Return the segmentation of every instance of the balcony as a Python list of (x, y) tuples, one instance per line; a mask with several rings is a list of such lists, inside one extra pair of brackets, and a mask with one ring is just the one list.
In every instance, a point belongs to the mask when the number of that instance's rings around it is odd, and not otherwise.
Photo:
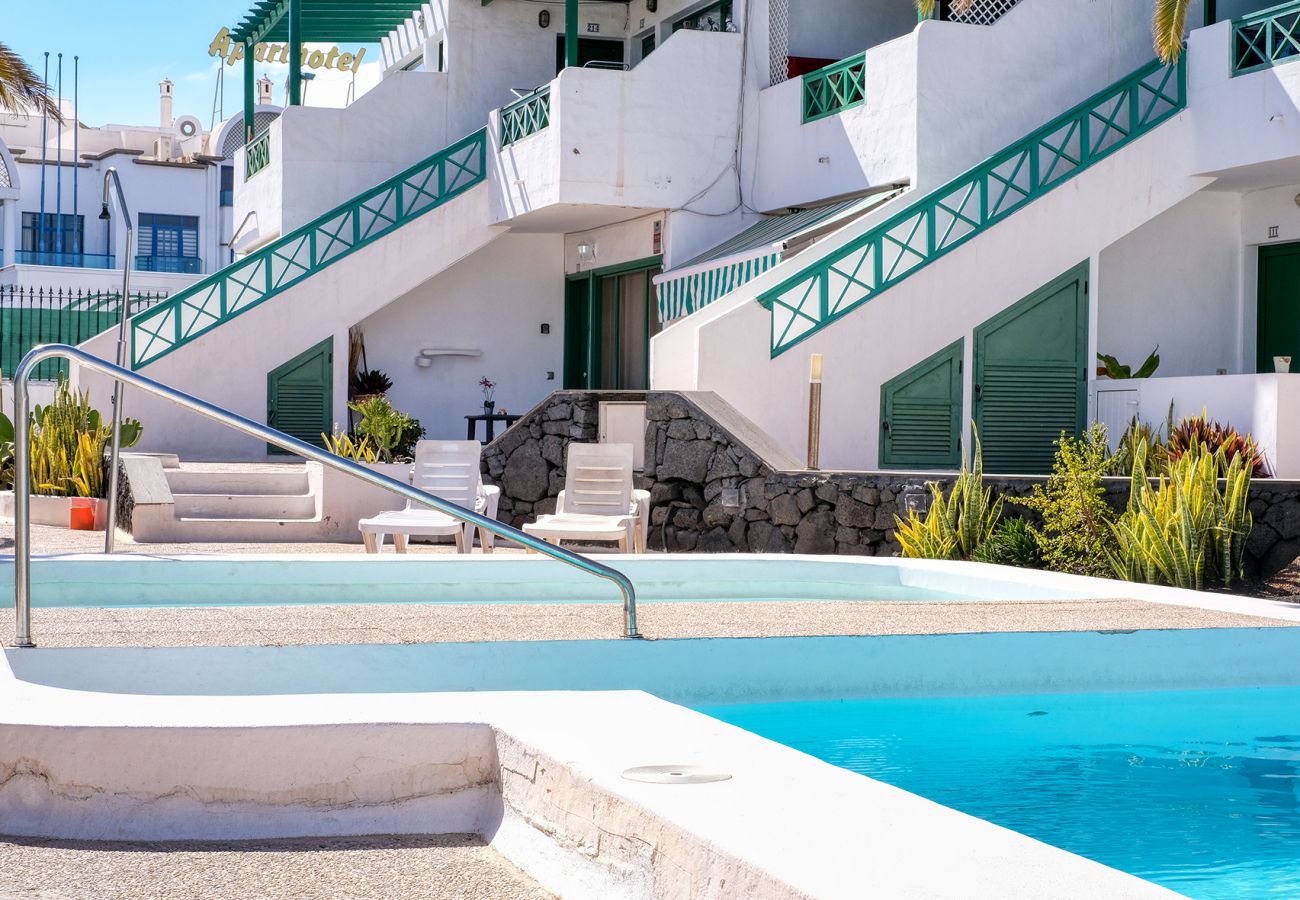
[(202, 273), (203, 269), (201, 258), (196, 256), (173, 256), (139, 255), (134, 258), (134, 266), (137, 271), (197, 275)]
[(739, 34), (680, 30), (631, 70), (589, 67), (564, 69), (551, 83), (492, 113), (488, 131), (492, 141), (492, 221), (530, 229), (575, 231), (634, 218), (655, 210), (688, 206), (709, 213), (735, 204), (735, 178), (719, 178), (734, 162), (743, 47)]
[(111, 255), (48, 251), (17, 251), (16, 256), (16, 263), (22, 265), (55, 266), (76, 268), (109, 269), (115, 268), (115, 257)]

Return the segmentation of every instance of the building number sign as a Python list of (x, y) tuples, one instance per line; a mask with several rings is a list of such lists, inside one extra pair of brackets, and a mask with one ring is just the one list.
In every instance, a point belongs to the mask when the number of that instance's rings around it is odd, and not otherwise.
[(587, 33), (600, 33), (600, 27), (599, 23), (587, 23)]

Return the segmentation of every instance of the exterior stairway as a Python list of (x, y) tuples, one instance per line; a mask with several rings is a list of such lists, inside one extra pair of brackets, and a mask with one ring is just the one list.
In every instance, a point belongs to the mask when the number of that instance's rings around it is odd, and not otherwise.
[(178, 463), (171, 459), (158, 466), (158, 457), (132, 454), (123, 457), (133, 501), (131, 533), (138, 542), (221, 542), (310, 541), (319, 539), (321, 506), (319, 470), (300, 464)]
[[(147, 376), (259, 422), (268, 421), (267, 373), (326, 341), (335, 348), (331, 410), (335, 422), (345, 420), (347, 329), (489, 244), (506, 229), (489, 224), (486, 131), (480, 130), (253, 252), (130, 320), (130, 365)], [(147, 424), (141, 448), (201, 458), (264, 460), (266, 445), (181, 411), (164, 400), (128, 395), (131, 413)], [(88, 371), (73, 375), (99, 408), (107, 408), (112, 389), (107, 379)], [(116, 334), (110, 330), (81, 345), (85, 351), (109, 360), (115, 356)], [(301, 434), (313, 442), (316, 434)]]

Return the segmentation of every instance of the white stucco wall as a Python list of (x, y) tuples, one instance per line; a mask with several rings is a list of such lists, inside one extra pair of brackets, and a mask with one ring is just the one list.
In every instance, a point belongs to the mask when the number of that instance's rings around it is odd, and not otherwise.
[[(506, 235), (358, 323), (365, 336), (368, 365), (386, 371), (395, 382), (387, 397), (399, 409), (420, 419), (431, 439), (463, 439), (466, 433), (464, 415), (481, 413), (483, 397), (477, 381), (485, 375), (498, 384), (495, 399), (498, 408), (522, 414), (562, 384), (564, 325), (563, 237), (558, 235)], [(416, 358), (423, 348), (477, 349), (483, 354), (476, 358), (449, 356), (435, 358), (429, 368), (417, 367)], [(541, 334), (541, 324), (549, 324), (549, 334)]]
[(828, 59), (841, 59), (890, 40), (911, 31), (917, 23), (916, 9), (909, 4), (888, 0), (796, 0), (790, 7), (789, 56)]
[(1241, 307), (1242, 275), (1242, 245), (1240, 237), (1241, 196), (1235, 193), (1200, 191), (1101, 251), (1094, 296), (1098, 307), (1097, 349), (1137, 368), (1158, 343), (1161, 357), (1160, 376), (1214, 375), (1219, 368), (1234, 373), (1253, 370), (1253, 349), (1247, 362), (1243, 356)]
[[(769, 358), (771, 315), (751, 299), (794, 271), (780, 267), (706, 310), (697, 326), (690, 316), (653, 340), (652, 380), (655, 387), (715, 390), (793, 453), (802, 453), (806, 425), (808, 356), (817, 352), (825, 356), (821, 463), (828, 468), (875, 468), (878, 462), (879, 385), (956, 339), (966, 337), (983, 321), (1194, 193), (1209, 181), (1188, 176), (1187, 118), (1185, 113), (1028, 206), (936, 264), (923, 269), (781, 356)], [(832, 247), (860, 230), (855, 225), (826, 243)], [(971, 366), (966, 367), (967, 399)]]
[[(334, 338), (333, 420), (345, 422), (347, 338), (348, 328), (485, 246), (501, 232), (486, 224), (486, 190), (481, 185), (333, 264), (328, 269), (232, 319), (180, 349), (143, 367), (145, 375), (261, 422), (266, 421), (267, 372), (328, 338)], [(191, 460), (265, 459), (265, 445), (166, 403), (127, 389), (130, 412), (146, 424), (140, 451), (169, 451)], [(111, 389), (104, 378), (83, 372), (78, 375), (98, 408), (107, 408)], [(115, 336), (108, 331), (83, 345), (90, 353), (111, 358)]]
[[(566, 69), (551, 84), (550, 126), (501, 150), (499, 115), (494, 113), (489, 131), (497, 159), (493, 172), (493, 221), (504, 222), (526, 215), (578, 205), (652, 210), (690, 205), (706, 212), (726, 212), (737, 202), (735, 164), (741, 87), (742, 40), (738, 35), (680, 31), (638, 67), (626, 72), (595, 69)], [(587, 228), (611, 213), (588, 210)]]
[[(903, 37), (866, 49), (866, 101), (859, 107), (803, 125), (800, 81), (768, 88), (761, 97), (757, 205), (764, 210), (811, 202), (903, 178), (922, 190), (936, 187), (1152, 59), (1148, 5), (1127, 0), (1056, 0), (1020, 3), (990, 27), (927, 20)], [(1200, 21), (1198, 4), (1188, 21)], [(1067, 47), (1088, 49), (1071, 53)]]

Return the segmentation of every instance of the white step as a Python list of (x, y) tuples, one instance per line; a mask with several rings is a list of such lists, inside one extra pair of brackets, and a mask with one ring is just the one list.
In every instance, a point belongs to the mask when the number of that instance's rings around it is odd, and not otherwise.
[(337, 539), (322, 536), (320, 523), (316, 520), (229, 518), (179, 518), (175, 519), (175, 530), (166, 536), (165, 541), (179, 543), (244, 543), (311, 542)]
[(197, 518), (214, 519), (289, 519), (293, 520), (312, 519), (316, 514), (316, 500), (312, 494), (267, 494), (173, 493), (177, 519)]
[(178, 469), (165, 469), (164, 473), (173, 494), (245, 495), (305, 495), (311, 491), (305, 468), (301, 466), (250, 465), (243, 466), (229, 465), (219, 467), (183, 465)]

